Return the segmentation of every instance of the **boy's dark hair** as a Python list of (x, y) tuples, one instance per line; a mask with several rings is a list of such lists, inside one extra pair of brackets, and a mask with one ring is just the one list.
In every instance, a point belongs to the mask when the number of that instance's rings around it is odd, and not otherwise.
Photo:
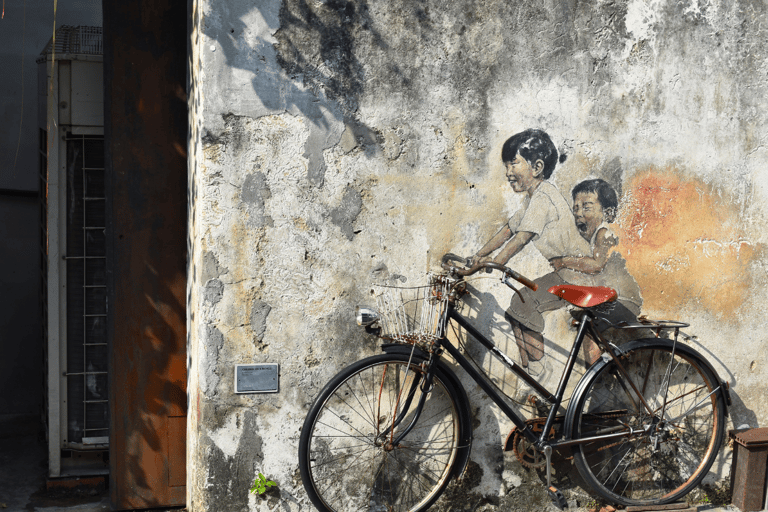
[[(512, 162), (518, 154), (531, 164), (540, 159), (544, 162), (544, 167), (542, 174), (543, 178), (547, 179), (551, 176), (558, 161), (558, 151), (547, 133), (542, 130), (536, 129), (529, 129), (512, 136), (503, 144), (501, 156), (503, 163)], [(565, 155), (559, 161), (564, 161)]]
[(580, 182), (571, 190), (573, 201), (578, 193), (596, 193), (599, 202), (603, 210), (607, 222), (613, 222), (616, 216), (618, 205), (618, 198), (616, 193), (612, 186), (603, 179), (593, 179)]

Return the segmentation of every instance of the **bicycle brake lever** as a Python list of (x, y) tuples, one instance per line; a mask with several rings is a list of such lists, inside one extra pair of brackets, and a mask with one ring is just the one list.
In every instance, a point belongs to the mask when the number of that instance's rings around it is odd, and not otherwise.
[(519, 290), (512, 284), (508, 276), (504, 275), (503, 279), (502, 277), (502, 282), (510, 288), (516, 293), (517, 293), (520, 298), (521, 302), (525, 303), (524, 297), (523, 296)]

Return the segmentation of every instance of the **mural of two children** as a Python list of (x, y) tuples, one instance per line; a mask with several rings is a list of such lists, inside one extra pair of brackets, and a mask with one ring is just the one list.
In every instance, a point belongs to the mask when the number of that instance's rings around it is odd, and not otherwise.
[[(524, 301), (515, 293), (505, 316), (512, 326), (520, 353), (522, 366), (527, 368), (529, 361), (539, 361), (544, 356), (544, 319), (541, 313), (565, 307), (565, 301), (547, 291), (552, 286), (564, 284), (606, 286), (617, 290), (618, 300), (601, 315), (604, 319), (596, 324), (601, 331), (618, 322), (635, 320), (640, 312), (642, 299), (638, 285), (626, 268), (624, 257), (613, 250), (619, 240), (608, 225), (615, 220), (619, 199), (612, 186), (602, 179), (592, 179), (580, 182), (571, 191), (573, 202), (572, 209), (558, 189), (549, 180), (557, 164), (565, 161), (565, 155), (560, 155), (548, 134), (541, 130), (529, 129), (511, 136), (503, 145), (501, 155), (506, 171), (506, 176), (514, 192), (525, 194), (522, 208), (472, 257), (473, 263), (489, 261), (504, 265), (530, 242), (551, 263), (553, 271), (536, 279), (538, 290), (534, 292), (527, 288), (521, 290)], [(585, 361), (590, 364), (601, 355), (593, 341), (585, 339)]]

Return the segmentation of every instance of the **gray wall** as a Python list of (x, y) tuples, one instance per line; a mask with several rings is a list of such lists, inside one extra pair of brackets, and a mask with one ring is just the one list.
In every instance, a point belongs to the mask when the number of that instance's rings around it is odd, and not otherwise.
[(38, 293), (40, 255), (37, 241), (39, 210), (36, 198), (0, 195), (0, 218), (5, 219), (0, 230), (0, 261), (2, 265), (2, 284), (5, 291), (0, 298), (0, 340), (4, 355), (0, 364), (0, 420), (5, 415), (39, 415), (42, 398), (42, 364), (43, 358)]
[[(54, 24), (53, 3), (33, 0), (25, 3), (6, 3), (0, 52), (0, 65), (4, 71), (4, 78), (0, 86), (0, 110), (4, 121), (0, 131), (0, 188), (18, 188), (26, 190), (37, 190), (37, 146), (38, 142), (37, 101), (37, 68), (35, 61), (52, 36)], [(57, 3), (56, 25), (84, 25), (101, 26), (101, 2), (97, 0), (70, 0)]]
[[(38, 189), (38, 156), (37, 67), (35, 61), (52, 36), (54, 16), (52, 3), (35, 0), (21, 3), (7, 2), (0, 37), (0, 69), (4, 69), (0, 89), (0, 109), (3, 121), (0, 131), (0, 208), (3, 220), (0, 224), (0, 281), (7, 290), (0, 302), (0, 322), (1, 326), (0, 347), (6, 356), (0, 362), (0, 420), (4, 415), (39, 414), (42, 403), (43, 358), (41, 316), (38, 298), (40, 279), (39, 208), (36, 196)], [(101, 25), (101, 2), (96, 0), (58, 2), (56, 25)]]
[[(258, 470), (279, 482), (285, 510), (308, 508), (296, 471), (298, 433), (310, 402), (327, 380), (346, 364), (376, 350), (376, 342), (352, 327), (354, 304), (364, 301), (369, 282), (401, 275), (418, 284), (445, 251), (471, 255), (519, 208), (520, 197), (510, 193), (499, 156), (505, 138), (528, 127), (544, 128), (569, 155), (551, 180), (566, 197), (575, 183), (594, 176), (608, 180), (622, 195), (621, 213), (614, 226), (627, 267), (640, 284), (647, 316), (689, 320), (697, 348), (707, 354), (733, 389), (735, 401), (729, 426), (768, 424), (765, 398), (768, 370), (757, 355), (766, 352), (766, 248), (768, 137), (765, 66), (767, 6), (762, 2), (675, 1), (561, 2), (327, 1), (193, 2), (190, 170), (190, 272), (189, 276), (190, 396), (188, 503), (192, 510), (257, 510), (276, 505), (245, 494)], [(461, 506), (530, 504), (540, 486), (521, 485), (530, 475), (504, 457), (500, 445), (511, 424), (469, 385), (476, 425), (472, 458), (478, 470)], [(510, 292), (489, 281), (478, 285), (478, 299), (469, 306), (495, 341), (511, 355), (518, 355), (501, 314)], [(281, 392), (275, 395), (235, 395), (232, 388), (234, 364), (252, 362), (281, 363)], [(527, 249), (510, 262), (526, 275), (541, 276), (550, 268), (537, 252)], [(547, 317), (546, 337), (554, 341), (568, 334), (568, 320), (555, 314)], [(556, 375), (565, 348), (549, 341), (545, 371)], [(718, 486), (728, 477), (728, 448), (706, 482)], [(499, 373), (512, 397), (525, 398), (525, 388)], [(500, 371), (493, 361), (482, 362), (491, 373)]]

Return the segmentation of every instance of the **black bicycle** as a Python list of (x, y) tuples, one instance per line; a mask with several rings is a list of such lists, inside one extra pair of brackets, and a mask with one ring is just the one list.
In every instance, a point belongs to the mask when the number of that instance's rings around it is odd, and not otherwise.
[[(630, 329), (652, 328), (657, 337), (639, 339), (617, 346), (605, 340), (594, 326), (602, 311), (616, 300), (616, 291), (602, 287), (560, 286), (548, 290), (580, 309), (576, 336), (555, 393), (551, 393), (470, 324), (455, 307), (467, 290), (465, 278), (485, 269), (502, 271), (502, 281), (516, 292), (512, 279), (535, 290), (536, 284), (507, 267), (487, 262), (466, 269), (465, 260), (449, 253), (441, 262), (447, 273), (431, 276), (429, 286), (410, 288), (384, 286), (374, 291), (377, 308), (357, 308), (358, 323), (386, 340), (382, 353), (349, 365), (327, 384), (313, 403), (305, 420), (299, 444), (299, 466), (304, 486), (315, 508), (322, 511), (422, 511), (434, 503), (452, 479), (461, 476), (468, 462), (473, 435), (468, 397), (458, 378), (442, 359), (448, 353), (516, 425), (507, 443), (528, 466), (546, 465), (548, 493), (558, 507), (566, 506), (564, 495), (551, 484), (550, 466), (553, 450), (572, 449), (577, 470), (596, 493), (608, 501), (622, 506), (664, 504), (680, 499), (698, 485), (712, 466), (722, 443), (729, 396), (728, 386), (701, 354), (684, 343), (679, 329), (689, 324), (669, 321), (643, 321), (614, 327)], [(548, 403), (547, 415), (527, 421), (510, 406), (487, 376), (476, 368), (446, 335), (449, 321), (476, 339)], [(586, 334), (600, 346), (604, 353), (583, 375), (571, 395), (564, 415), (558, 415), (569, 379)], [(658, 337), (668, 332), (671, 339)]]

